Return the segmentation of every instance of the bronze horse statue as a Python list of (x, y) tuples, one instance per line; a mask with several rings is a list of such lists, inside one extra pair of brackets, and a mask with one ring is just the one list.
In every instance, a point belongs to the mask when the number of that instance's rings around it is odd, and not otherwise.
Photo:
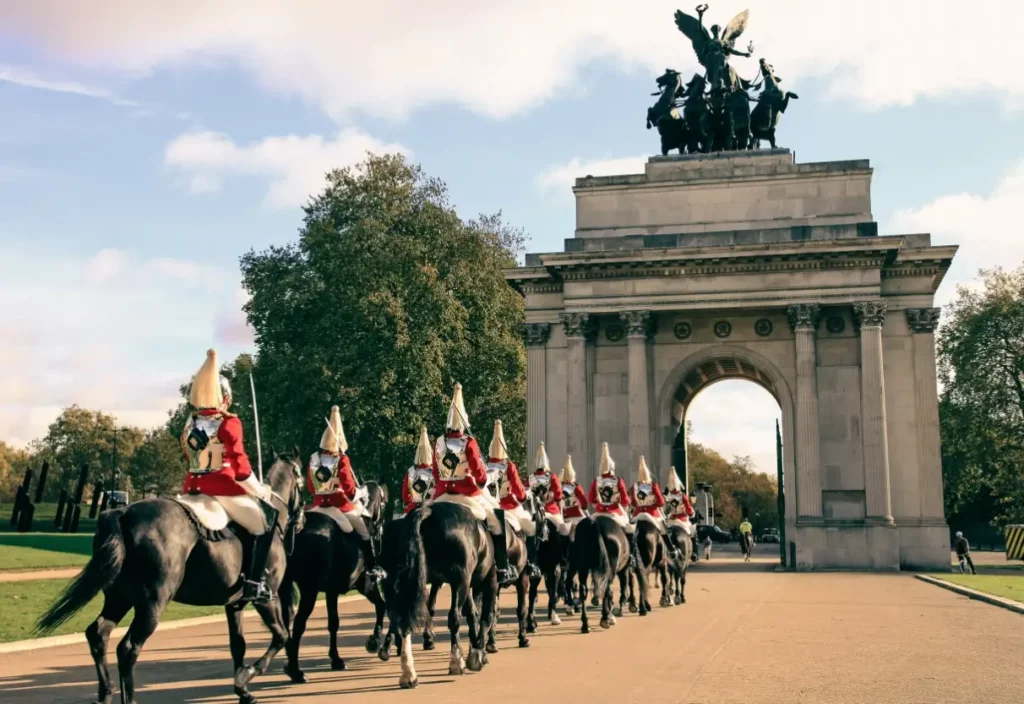
[(772, 149), (776, 148), (776, 137), (775, 132), (782, 114), (788, 106), (790, 99), (799, 99), (794, 92), (782, 92), (778, 85), (782, 79), (775, 76), (773, 67), (762, 58), (759, 63), (761, 75), (764, 82), (764, 87), (758, 98), (757, 104), (750, 115), (750, 149), (759, 148), (761, 139), (768, 140)]
[(673, 149), (677, 149), (680, 154), (684, 154), (688, 141), (686, 123), (676, 107), (676, 100), (685, 94), (681, 76), (678, 72), (671, 69), (666, 69), (665, 73), (655, 80), (661, 91), (653, 95), (659, 95), (659, 99), (647, 112), (646, 129), (657, 126), (661, 141), (661, 152), (664, 157)]

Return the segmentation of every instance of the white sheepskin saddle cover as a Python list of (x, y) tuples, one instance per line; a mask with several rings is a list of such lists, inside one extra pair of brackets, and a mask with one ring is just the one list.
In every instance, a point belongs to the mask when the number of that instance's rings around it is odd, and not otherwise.
[(661, 526), (662, 520), (653, 516), (647, 513), (640, 512), (636, 514), (635, 519), (637, 522), (642, 521), (646, 521), (657, 527)]
[(693, 537), (694, 533), (694, 525), (689, 521), (683, 521), (679, 519), (673, 518), (667, 521), (667, 526), (680, 528), (686, 532), (689, 536)]
[(306, 513), (321, 513), (332, 519), (344, 533), (349, 533), (355, 529), (347, 516), (336, 507), (332, 506), (321, 506), (309, 509)]
[(477, 520), (485, 520), (487, 515), (486, 511), (482, 504), (483, 495), (476, 497), (470, 497), (455, 493), (456, 494), (443, 494), (434, 499), (432, 503), (443, 503), (447, 502), (459, 504), (470, 510)]
[(177, 501), (187, 507), (204, 527), (212, 532), (223, 530), (232, 520), (253, 535), (263, 534), (267, 528), (263, 513), (255, 499), (247, 495), (231, 496), (210, 496), (203, 494), (189, 494), (176, 497)]

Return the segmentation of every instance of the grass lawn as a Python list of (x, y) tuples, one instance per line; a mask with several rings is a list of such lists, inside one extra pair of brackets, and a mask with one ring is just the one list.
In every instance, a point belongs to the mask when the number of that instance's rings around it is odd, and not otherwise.
[[(54, 519), (56, 515), (57, 503), (41, 503), (36, 505), (33, 522), (33, 531), (39, 531), (60, 532), (54, 526)], [(10, 525), (10, 519), (13, 508), (13, 503), (0, 503), (0, 535), (17, 532)], [(90, 503), (82, 503), (81, 514), (79, 525), (79, 534), (91, 534), (95, 532), (96, 519), (88, 519)]]
[(932, 574), (935, 578), (980, 591), (988, 594), (1013, 600), (1024, 603), (1024, 576), (1010, 575), (974, 575), (952, 574)]
[[(0, 583), (0, 643), (32, 638), (35, 621), (67, 584), (69, 580), (59, 579), (47, 579), (26, 582)], [(101, 607), (103, 598), (101, 594), (69, 621), (55, 631), (52, 635), (83, 633), (85, 629), (97, 616)], [(171, 603), (161, 616), (161, 621), (167, 621), (223, 613), (223, 606), (203, 607), (189, 606)], [(129, 613), (120, 625), (126, 626), (130, 623), (133, 613)]]
[(25, 534), (11, 533), (0, 533), (0, 571), (41, 569), (46, 568), (74, 567), (84, 565), (92, 554), (92, 534), (30, 533)]

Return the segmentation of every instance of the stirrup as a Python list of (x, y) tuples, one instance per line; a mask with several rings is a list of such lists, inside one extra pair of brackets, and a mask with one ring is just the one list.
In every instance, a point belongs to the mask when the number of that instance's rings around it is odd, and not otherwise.
[(255, 604), (264, 604), (268, 603), (274, 599), (275, 595), (270, 589), (265, 580), (256, 581), (246, 580), (244, 584), (243, 595), (243, 600)]
[(498, 581), (501, 586), (508, 586), (515, 582), (518, 578), (518, 572), (514, 565), (510, 565), (506, 568), (499, 568), (497, 571)]

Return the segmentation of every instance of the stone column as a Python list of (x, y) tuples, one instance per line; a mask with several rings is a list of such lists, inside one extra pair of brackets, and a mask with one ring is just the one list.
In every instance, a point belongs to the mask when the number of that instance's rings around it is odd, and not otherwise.
[(853, 314), (855, 325), (859, 332), (861, 343), (861, 376), (862, 432), (865, 478), (866, 514), (869, 522), (892, 525), (891, 499), (888, 456), (886, 407), (885, 402), (882, 332), (887, 307), (885, 300), (853, 303)]
[(546, 344), (550, 336), (551, 324), (545, 323), (525, 323), (522, 327), (523, 338), (526, 346), (527, 366), (527, 458), (531, 458), (540, 442), (546, 439), (546, 388), (547, 384), (546, 365)]
[(941, 312), (940, 308), (906, 309), (907, 320), (912, 334), (917, 442), (919, 465), (919, 478), (921, 494), (921, 518), (926, 519), (938, 519), (944, 521), (944, 508), (941, 463), (934, 333)]
[[(587, 428), (587, 379), (586, 348), (588, 340), (592, 337), (593, 324), (588, 313), (563, 313), (560, 315), (567, 340), (567, 447), (575, 462), (584, 467), (588, 467), (590, 452)], [(562, 460), (551, 458), (557, 465)]]
[(790, 305), (787, 309), (788, 322), (795, 336), (796, 385), (795, 432), (796, 487), (798, 520), (803, 519), (821, 520), (823, 516), (822, 507), (822, 482), (820, 462), (820, 440), (818, 406), (816, 355), (816, 330), (821, 314), (820, 303)]
[(639, 455), (644, 455), (650, 467), (654, 461), (650, 449), (650, 410), (648, 380), (648, 345), (652, 331), (652, 315), (650, 311), (628, 311), (619, 314), (626, 327), (628, 342), (628, 389), (630, 464), (628, 474), (620, 472), (620, 476), (634, 478)]

